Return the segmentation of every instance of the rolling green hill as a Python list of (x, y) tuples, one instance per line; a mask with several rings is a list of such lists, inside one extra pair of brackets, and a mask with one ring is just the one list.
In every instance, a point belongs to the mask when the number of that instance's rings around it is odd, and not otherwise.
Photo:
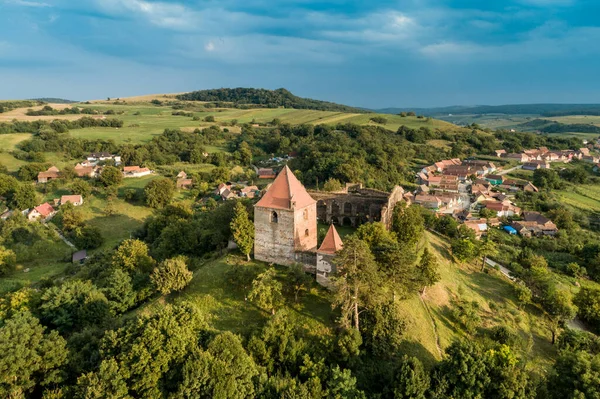
[(276, 108), (281, 107), (299, 109), (309, 109), (316, 110), (361, 113), (371, 112), (366, 110), (325, 101), (303, 98), (294, 95), (286, 89), (281, 88), (276, 90), (272, 90), (249, 88), (220, 88), (222, 89), (201, 90), (176, 96), (180, 100), (210, 102), (221, 102), (230, 103), (237, 108), (261, 107), (268, 108)]

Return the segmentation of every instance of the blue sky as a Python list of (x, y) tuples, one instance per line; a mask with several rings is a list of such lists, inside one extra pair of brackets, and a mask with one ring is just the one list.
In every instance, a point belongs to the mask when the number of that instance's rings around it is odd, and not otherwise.
[(60, 97), (79, 100), (224, 87), (241, 87), (287, 88), (297, 95), (367, 107), (465, 105), (546, 102), (600, 102), (600, 1), (596, 0), (349, 0), (42, 0), (0, 0), (0, 98)]

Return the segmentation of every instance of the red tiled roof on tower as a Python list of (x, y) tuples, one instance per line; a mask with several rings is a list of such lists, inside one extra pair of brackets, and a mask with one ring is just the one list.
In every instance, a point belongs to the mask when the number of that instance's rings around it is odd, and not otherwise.
[(333, 224), (331, 224), (329, 229), (318, 251), (323, 253), (330, 254), (334, 254), (343, 248), (343, 243), (338, 233)]
[(294, 175), (287, 165), (286, 165), (278, 175), (266, 193), (256, 205), (258, 207), (281, 209), (292, 209), (292, 203), (295, 203), (295, 209), (302, 208), (317, 203), (308, 193), (304, 187)]

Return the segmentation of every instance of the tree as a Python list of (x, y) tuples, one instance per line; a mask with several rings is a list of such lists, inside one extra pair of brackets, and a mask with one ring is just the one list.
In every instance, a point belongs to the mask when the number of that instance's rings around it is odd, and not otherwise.
[(215, 117), (211, 115), (207, 116), (204, 119), (205, 122), (215, 122)]
[(424, 227), (424, 220), (420, 208), (414, 204), (409, 206), (403, 201), (395, 205), (392, 220), (392, 229), (396, 234), (398, 241), (413, 246), (417, 244), (423, 235)]
[(84, 225), (83, 218), (81, 212), (77, 210), (71, 202), (67, 202), (61, 206), (59, 214), (61, 219), (62, 229), (67, 232), (73, 231), (78, 228), (82, 227)]
[(15, 252), (0, 245), (0, 276), (4, 276), (13, 271), (17, 260)]
[(154, 263), (154, 259), (151, 258), (148, 253), (148, 246), (142, 241), (134, 239), (130, 239), (122, 242), (114, 253), (112, 259), (112, 263), (115, 267), (119, 267), (129, 272), (138, 271), (143, 271), (147, 272), (153, 269)]
[(525, 306), (531, 303), (532, 297), (532, 291), (527, 286), (522, 283), (519, 283), (514, 286), (515, 292), (519, 306), (521, 309)]
[(117, 168), (113, 166), (104, 167), (100, 176), (100, 180), (106, 187), (113, 186), (118, 186), (121, 182), (123, 178), (122, 172)]
[(356, 237), (350, 237), (346, 239), (343, 249), (338, 252), (334, 261), (337, 266), (337, 276), (333, 278), (334, 297), (332, 305), (341, 308), (341, 325), (348, 329), (353, 324), (354, 328), (358, 330), (360, 326), (359, 319), (359, 315), (362, 309), (374, 303), (377, 294), (378, 282), (377, 266), (374, 258), (366, 243)]
[(302, 264), (295, 264), (290, 266), (287, 273), (286, 280), (289, 286), (290, 290), (293, 293), (296, 304), (298, 302), (300, 293), (304, 291), (308, 291), (313, 280), (304, 270)]
[(425, 399), (430, 385), (430, 379), (428, 374), (421, 363), (417, 358), (404, 355), (394, 378), (394, 399)]
[(273, 268), (269, 268), (268, 270), (258, 275), (252, 283), (252, 287), (248, 295), (249, 300), (256, 303), (260, 307), (270, 311), (274, 316), (276, 308), (280, 306), (283, 302), (282, 289), (282, 285), (276, 278), (276, 270)]
[[(102, 359), (100, 369), (102, 369), (102, 363), (113, 362), (117, 365), (105, 368), (112, 370), (107, 376), (113, 375), (115, 382), (122, 379), (127, 386), (129, 397), (142, 398), (160, 398), (168, 389), (164, 386), (172, 372), (174, 367), (181, 365), (193, 348), (197, 348), (200, 332), (208, 328), (205, 316), (193, 305), (185, 302), (175, 305), (165, 304), (156, 312), (142, 314), (135, 319), (128, 321), (123, 327), (106, 332), (100, 344)], [(110, 380), (103, 379), (103, 384), (110, 384)]]
[(56, 331), (46, 332), (46, 328), (41, 325), (38, 319), (29, 312), (25, 311), (17, 313), (10, 318), (4, 320), (0, 329), (0, 376), (0, 396), (8, 398), (26, 397), (38, 384), (44, 386), (61, 382), (61, 375), (60, 368), (66, 363), (68, 351), (66, 347), (66, 342)]
[(167, 178), (163, 178), (161, 179), (153, 180), (148, 184), (144, 190), (146, 200), (146, 204), (151, 207), (159, 209), (163, 208), (170, 203), (172, 199), (175, 192), (175, 187), (174, 182)]
[(254, 224), (250, 221), (247, 210), (242, 201), (237, 201), (234, 210), (234, 216), (230, 224), (232, 235), (236, 244), (242, 253), (246, 255), (248, 261), (250, 261), (250, 254), (254, 245)]
[(115, 359), (110, 359), (102, 361), (98, 371), (81, 375), (77, 380), (77, 384), (74, 390), (76, 398), (87, 399), (101, 399), (109, 397), (115, 399), (126, 399), (130, 398), (128, 391), (127, 385), (117, 362)]
[(186, 287), (192, 279), (193, 273), (187, 268), (185, 256), (178, 256), (178, 257), (166, 260), (160, 263), (153, 271), (150, 277), (157, 290), (164, 295), (166, 295), (173, 291), (179, 291)]
[(76, 179), (71, 185), (71, 191), (75, 194), (81, 195), (85, 198), (89, 197), (91, 195), (92, 189), (91, 185), (86, 181), (81, 179)]
[(356, 378), (352, 376), (351, 370), (346, 369), (342, 369), (337, 365), (331, 370), (331, 374), (327, 382), (327, 386), (329, 393), (328, 398), (335, 399), (366, 399), (364, 392), (359, 390), (356, 386)]
[(463, 262), (471, 260), (477, 255), (477, 247), (471, 239), (465, 238), (458, 238), (453, 241), (451, 247), (452, 253), (458, 260)]
[(29, 209), (34, 207), (39, 204), (37, 194), (34, 187), (29, 184), (24, 183), (19, 185), (18, 185), (13, 194), (9, 200), (9, 205), (12, 209), (21, 210)]
[(426, 287), (433, 285), (441, 279), (441, 277), (438, 271), (438, 259), (434, 254), (430, 252), (428, 247), (426, 247), (421, 257), (420, 261), (417, 265), (415, 269), (415, 279), (419, 287), (422, 294), (425, 292)]
[(486, 236), (484, 240), (482, 240), (479, 246), (479, 255), (482, 256), (482, 267), (481, 271), (484, 271), (486, 263), (487, 258), (496, 254), (497, 252), (497, 248), (492, 238), (494, 230), (488, 230), (488, 234)]
[(438, 366), (435, 375), (433, 397), (444, 397), (469, 399), (482, 398), (523, 399), (529, 398), (526, 389), (528, 382), (528, 377), (521, 363), (512, 352), (508, 346), (504, 345), (497, 346), (487, 349), (476, 341), (455, 341), (446, 351), (446, 357)]
[(575, 296), (574, 303), (578, 308), (578, 314), (582, 319), (588, 323), (598, 332), (600, 331), (600, 289), (583, 286)]
[(135, 304), (136, 294), (133, 288), (132, 280), (129, 274), (122, 269), (114, 267), (104, 270), (97, 280), (97, 284), (101, 292), (105, 295), (109, 302), (109, 305), (115, 313), (121, 313), (126, 311)]
[(101, 230), (96, 226), (91, 226), (87, 225), (82, 227), (75, 229), (70, 235), (73, 239), (77, 247), (87, 249), (94, 249), (98, 248), (103, 244), (104, 240)]
[(72, 332), (75, 329), (80, 329), (87, 326), (100, 325), (111, 316), (111, 311), (107, 299), (101, 291), (89, 281), (73, 280), (68, 280), (61, 285), (52, 287), (45, 290), (41, 297), (41, 304), (39, 308), (41, 317), (44, 322), (54, 326), (60, 331), (64, 333)]
[(562, 351), (559, 356), (548, 378), (548, 393), (552, 399), (577, 398), (600, 398), (600, 354), (592, 355), (583, 351)]
[(183, 380), (177, 393), (177, 397), (190, 398), (194, 397), (243, 399), (255, 397), (254, 385), (253, 380), (258, 374), (258, 369), (252, 359), (246, 352), (242, 345), (240, 338), (229, 331), (216, 336), (209, 344), (206, 351), (198, 350), (192, 352), (184, 364), (182, 370)]
[(337, 179), (333, 178), (329, 178), (324, 184), (323, 186), (323, 190), (326, 191), (330, 192), (335, 191), (339, 191), (343, 189), (343, 186), (341, 182)]
[(106, 204), (103, 211), (106, 216), (111, 216), (116, 214), (117, 210), (114, 202), (114, 198), (113, 196), (109, 196), (106, 201)]
[(548, 291), (543, 299), (544, 307), (547, 313), (549, 320), (549, 327), (552, 334), (552, 344), (554, 344), (556, 340), (556, 336), (560, 328), (564, 327), (566, 323), (574, 318), (577, 313), (577, 308), (572, 304), (570, 292), (567, 290), (560, 290), (553, 288)]
[(558, 174), (555, 170), (549, 169), (536, 169), (533, 174), (533, 184), (539, 188), (556, 189), (560, 188), (561, 184), (560, 178)]

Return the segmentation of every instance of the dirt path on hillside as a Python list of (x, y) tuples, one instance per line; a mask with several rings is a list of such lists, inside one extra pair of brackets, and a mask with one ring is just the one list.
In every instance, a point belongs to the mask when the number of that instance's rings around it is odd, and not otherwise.
[(436, 343), (436, 347), (441, 358), (442, 356), (443, 358), (443, 352), (440, 343), (439, 334), (438, 336), (437, 326), (432, 314), (428, 306), (425, 302), (421, 295), (419, 295), (419, 298), (429, 317), (431, 322), (435, 338)]

